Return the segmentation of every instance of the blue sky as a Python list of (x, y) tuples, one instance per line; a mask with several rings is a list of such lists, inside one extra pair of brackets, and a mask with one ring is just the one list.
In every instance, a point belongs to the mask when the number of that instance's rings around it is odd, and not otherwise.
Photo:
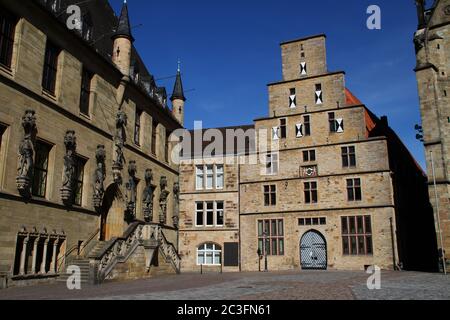
[[(178, 1), (172, 0), (158, 1), (128, 0), (132, 25), (143, 25), (132, 30), (136, 39), (135, 44), (151, 73), (157, 78), (164, 78), (175, 74), (178, 57), (182, 60), (183, 81), (188, 100), (186, 106), (186, 127), (192, 128), (194, 120), (202, 120), (205, 128), (253, 123), (253, 119), (268, 115), (268, 103), (267, 84), (281, 79), (281, 53), (279, 44), (283, 41), (321, 33), (327, 33), (328, 71), (345, 70), (347, 87), (378, 116), (387, 115), (391, 126), (399, 135), (424, 168), (424, 152), (422, 144), (415, 140), (414, 124), (420, 123), (416, 78), (413, 70), (415, 66), (414, 46), (412, 39), (417, 26), (416, 8), (413, 0), (347, 0), (343, 1), (329, 0), (315, 1), (295, 0), (236, 0), (220, 1), (204, 0)], [(370, 30), (366, 29), (367, 7), (373, 4), (380, 6), (382, 13), (382, 30)], [(170, 93), (173, 87), (173, 79), (157, 81), (160, 86), (166, 86)], [(120, 11), (122, 0), (110, 0), (116, 11)]]

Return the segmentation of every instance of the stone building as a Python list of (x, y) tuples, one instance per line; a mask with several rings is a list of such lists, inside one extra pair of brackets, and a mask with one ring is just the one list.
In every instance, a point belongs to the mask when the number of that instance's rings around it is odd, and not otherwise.
[(166, 89), (158, 86), (134, 47), (126, 0), (118, 18), (106, 0), (91, 1), (59, 0), (20, 1), (0, 0), (0, 275), (2, 286), (24, 285), (56, 279), (70, 265), (80, 268), (83, 282), (100, 282), (106, 278), (132, 278), (179, 271), (179, 258), (176, 252), (178, 217), (178, 167), (170, 159), (169, 134), (183, 126), (184, 98), (179, 69), (172, 99), (174, 109), (169, 109)]
[[(419, 23), (414, 39), (416, 49), (417, 63), (415, 70), (417, 76), (422, 122), (422, 127), (418, 130), (424, 130), (420, 135), (425, 145), (430, 199), (434, 208), (437, 236), (439, 248), (444, 248), (446, 255), (446, 259), (450, 261), (450, 149), (450, 114), (449, 107), (450, 81), (450, 0), (436, 0), (429, 9), (424, 0), (416, 1), (418, 13)], [(433, 173), (433, 163), (436, 180), (436, 189), (434, 185)]]
[(241, 148), (235, 148), (235, 138), (223, 140), (224, 144), (216, 144), (217, 138), (228, 128), (192, 132), (206, 136), (201, 141), (215, 141), (187, 151), (182, 161), (180, 173), (180, 237), (179, 248), (182, 259), (182, 271), (199, 271), (206, 268), (228, 270), (255, 271), (265, 267), (265, 252), (269, 270), (312, 269), (336, 269), (359, 270), (375, 265), (385, 269), (393, 269), (399, 266), (411, 270), (434, 270), (436, 266), (436, 245), (434, 239), (433, 218), (426, 185), (427, 178), (399, 138), (389, 127), (387, 117), (378, 118), (345, 87), (345, 72), (330, 72), (327, 68), (325, 34), (281, 43), (283, 80), (269, 85), (269, 116), (255, 120), (254, 126), (244, 128), (238, 136), (250, 138), (251, 143), (241, 143)]

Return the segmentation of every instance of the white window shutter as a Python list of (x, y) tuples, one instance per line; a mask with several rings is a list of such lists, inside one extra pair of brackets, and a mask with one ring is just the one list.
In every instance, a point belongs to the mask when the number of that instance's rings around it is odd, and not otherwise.
[(306, 62), (301, 62), (300, 69), (300, 74), (303, 75), (307, 75), (307, 67)]
[(344, 120), (342, 119), (336, 119), (336, 125), (337, 131), (335, 132), (339, 133), (343, 133), (344, 131)]
[(303, 124), (297, 124), (296, 127), (296, 137), (299, 138), (303, 137)]
[(279, 140), (279, 127), (273, 127), (272, 130), (272, 134), (273, 140)]
[(289, 99), (290, 99), (289, 102), (290, 100), (290, 104), (289, 104), (291, 109), (292, 109), (296, 108), (297, 104), (296, 106), (296, 95), (291, 95)]
[(319, 90), (315, 92), (316, 96), (316, 104), (318, 105), (323, 104), (323, 94), (322, 90)]

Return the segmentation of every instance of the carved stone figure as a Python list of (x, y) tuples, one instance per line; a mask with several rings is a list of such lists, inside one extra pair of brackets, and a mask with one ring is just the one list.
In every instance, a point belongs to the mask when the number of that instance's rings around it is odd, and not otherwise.
[(153, 179), (153, 172), (151, 169), (147, 169), (145, 175), (145, 180), (146, 186), (143, 193), (143, 208), (144, 218), (145, 222), (149, 223), (153, 221), (153, 207), (154, 193), (155, 187), (156, 186), (152, 185)]
[(75, 157), (76, 147), (76, 137), (74, 131), (67, 131), (64, 140), (66, 151), (64, 158), (64, 173), (62, 186), (61, 191), (61, 197), (63, 202), (67, 205), (72, 204), (74, 196), (74, 183), (76, 171)]
[(137, 181), (136, 174), (137, 170), (136, 163), (135, 161), (130, 161), (128, 166), (129, 180), (126, 186), (127, 193), (126, 194), (127, 202), (126, 217), (126, 221), (131, 221), (135, 219), (136, 208), (137, 188)]
[(160, 223), (165, 225), (167, 222), (167, 202), (170, 192), (166, 190), (167, 184), (167, 178), (163, 176), (162, 178), (161, 176), (160, 186), (161, 190), (160, 199), (160, 213), (159, 217)]
[(121, 172), (123, 169), (126, 161), (124, 154), (124, 146), (126, 141), (126, 137), (127, 115), (123, 110), (119, 110), (116, 116), (116, 131), (114, 139), (115, 149), (115, 158), (113, 162), (113, 167), (114, 181), (120, 184), (122, 181)]
[(35, 111), (31, 110), (27, 110), (24, 115), (22, 119), (22, 126), (24, 130), (24, 138), (20, 144), (19, 149), (18, 174), (16, 180), (17, 187), (22, 196), (29, 197), (31, 193), (31, 185), (30, 183), (32, 175), (34, 163), (34, 148), (33, 137), (36, 130), (36, 120)]
[(178, 182), (177, 182), (175, 183), (174, 184), (173, 191), (174, 201), (173, 224), (175, 228), (178, 228), (179, 226), (179, 203), (180, 187)]
[(96, 159), (97, 167), (95, 171), (94, 184), (94, 197), (93, 195), (94, 207), (98, 210), (102, 205), (103, 199), (105, 191), (104, 187), (104, 183), (106, 176), (106, 168), (105, 164), (106, 156), (105, 145), (98, 145), (96, 153)]

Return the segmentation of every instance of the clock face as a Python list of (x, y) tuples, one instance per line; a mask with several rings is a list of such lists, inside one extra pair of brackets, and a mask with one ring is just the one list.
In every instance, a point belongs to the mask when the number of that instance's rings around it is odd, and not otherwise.
[(316, 167), (308, 167), (303, 169), (304, 175), (308, 177), (312, 177), (317, 175), (317, 171)]

